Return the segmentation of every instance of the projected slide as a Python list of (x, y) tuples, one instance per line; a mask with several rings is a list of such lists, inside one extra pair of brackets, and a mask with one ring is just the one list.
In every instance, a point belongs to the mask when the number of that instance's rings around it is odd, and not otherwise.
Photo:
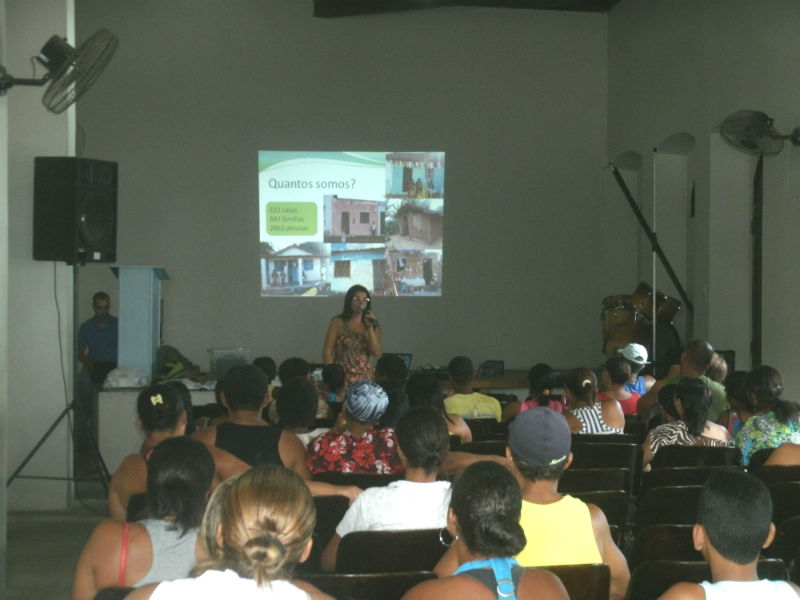
[(442, 283), (442, 244), (444, 209), (445, 156), (443, 152), (303, 152), (259, 151), (259, 214), (261, 296), (319, 296), (342, 295), (355, 283), (365, 285), (375, 296), (440, 296)]

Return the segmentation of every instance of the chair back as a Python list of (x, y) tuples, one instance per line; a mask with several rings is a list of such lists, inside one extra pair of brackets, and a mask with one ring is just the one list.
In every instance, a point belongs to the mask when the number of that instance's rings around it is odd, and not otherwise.
[(627, 468), (589, 468), (579, 469), (567, 468), (561, 476), (558, 483), (558, 491), (562, 493), (573, 494), (580, 492), (616, 490), (628, 491), (631, 487), (631, 470)]
[(800, 482), (780, 482), (769, 486), (770, 494), (772, 498), (773, 506), (773, 516), (772, 521), (777, 524), (783, 523), (788, 518), (796, 515), (800, 515)]
[(636, 527), (637, 531), (648, 525), (659, 524), (681, 524), (690, 525), (696, 523), (698, 499), (703, 486), (699, 485), (656, 487), (647, 490), (640, 496), (636, 519)]
[(462, 443), (458, 449), (459, 451), (483, 455), (491, 455), (504, 456), (507, 444), (506, 440), (482, 440)]
[(642, 459), (642, 450), (640, 445), (631, 443), (614, 443), (600, 442), (596, 443), (588, 442), (572, 442), (573, 461), (570, 468), (626, 468), (630, 470), (631, 476), (631, 481), (628, 493), (632, 495), (636, 494)]
[(307, 573), (298, 578), (310, 583), (326, 594), (341, 600), (400, 600), (407, 591), (419, 583), (431, 579), (435, 579), (436, 575), (430, 571), (417, 571), (413, 572), (367, 573), (352, 574), (348, 573)]
[(568, 592), (570, 600), (608, 600), (610, 588), (610, 570), (607, 564), (584, 564), (580, 565), (565, 565), (544, 567), (559, 578)]
[[(649, 561), (641, 564), (633, 570), (628, 589), (627, 600), (653, 600), (661, 595), (675, 583), (682, 582), (698, 583), (711, 580), (710, 566), (707, 562), (667, 561)], [(786, 579), (786, 567), (781, 559), (759, 559), (758, 564), (758, 578)]]
[(628, 563), (631, 570), (643, 562), (660, 560), (681, 561), (700, 561), (704, 560), (701, 553), (695, 550), (692, 533), (694, 525), (655, 524), (644, 527), (636, 533)]
[(736, 467), (718, 466), (680, 466), (676, 467), (660, 467), (652, 468), (651, 471), (642, 473), (640, 488), (640, 493), (648, 489), (655, 487), (677, 486), (684, 485), (704, 485), (709, 476), (715, 471), (724, 470), (729, 470)]
[[(473, 441), (477, 441), (499, 439), (494, 436), (498, 426), (497, 420), (493, 418), (464, 418), (464, 420), (471, 432)], [(500, 439), (507, 437), (507, 429), (504, 437), (502, 434)]]
[(689, 446), (672, 445), (660, 448), (654, 457), (652, 463), (653, 468), (658, 467), (699, 466), (739, 466), (741, 459), (741, 449), (734, 447)]
[(800, 465), (765, 465), (758, 468), (752, 468), (752, 460), (750, 465), (747, 470), (757, 476), (769, 486), (783, 482), (800, 482)]
[(793, 516), (788, 518), (776, 525), (776, 534), (775, 538), (770, 546), (762, 550), (763, 555), (782, 559), (788, 566), (800, 553), (800, 516)]
[(335, 571), (342, 573), (376, 573), (387, 572), (432, 570), (447, 549), (440, 539), (441, 528), (399, 531), (363, 531), (348, 533), (341, 540), (338, 548)]
[(314, 496), (313, 500), (315, 505), (317, 518), (313, 535), (313, 543), (311, 552), (307, 560), (296, 567), (297, 573), (315, 572), (321, 570), (321, 554), (334, 534), (336, 527), (343, 517), (349, 506), (349, 499), (343, 496)]
[(638, 440), (636, 435), (624, 433), (618, 434), (585, 434), (579, 433), (577, 434), (572, 434), (572, 439), (573, 443), (587, 443), (591, 442), (608, 443), (631, 443), (635, 444), (640, 443)]

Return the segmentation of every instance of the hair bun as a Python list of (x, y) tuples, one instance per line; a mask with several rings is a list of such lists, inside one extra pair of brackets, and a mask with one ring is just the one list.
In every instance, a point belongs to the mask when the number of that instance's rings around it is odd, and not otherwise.
[(243, 549), (245, 555), (253, 564), (277, 564), (281, 562), (286, 553), (284, 545), (275, 536), (263, 535), (251, 539), (246, 542)]

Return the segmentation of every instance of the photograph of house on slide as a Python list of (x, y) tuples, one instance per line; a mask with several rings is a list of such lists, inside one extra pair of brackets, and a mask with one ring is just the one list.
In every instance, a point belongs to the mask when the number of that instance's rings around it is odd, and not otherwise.
[(260, 286), (262, 296), (319, 296), (342, 295), (355, 283), (366, 285), (375, 296), (440, 296), (442, 287), (442, 252), (445, 156), (443, 152), (298, 152), (262, 151), (258, 153), (259, 165)]

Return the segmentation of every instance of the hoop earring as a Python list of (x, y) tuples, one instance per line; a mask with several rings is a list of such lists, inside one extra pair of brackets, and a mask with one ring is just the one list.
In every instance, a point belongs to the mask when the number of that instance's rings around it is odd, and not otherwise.
[[(459, 539), (457, 535), (453, 537), (449, 532), (445, 526), (439, 532), (439, 540), (442, 545), (447, 548), (451, 547), (455, 542)], [(449, 538), (449, 543), (445, 540)], [(446, 536), (444, 535), (446, 531)]]

